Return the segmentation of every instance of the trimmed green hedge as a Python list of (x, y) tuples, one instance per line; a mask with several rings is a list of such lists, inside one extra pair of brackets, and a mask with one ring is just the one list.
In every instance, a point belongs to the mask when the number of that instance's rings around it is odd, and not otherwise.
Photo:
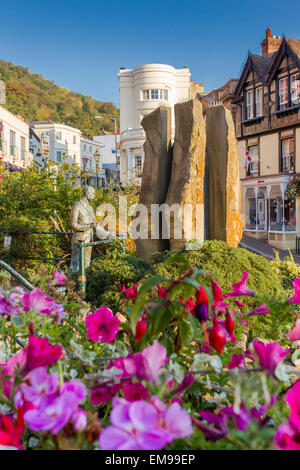
[[(268, 293), (271, 295), (284, 296), (284, 291), (279, 277), (274, 272), (271, 263), (263, 257), (240, 248), (234, 248), (222, 241), (206, 241), (201, 251), (187, 251), (183, 254), (193, 266), (201, 268), (212, 274), (215, 279), (220, 285), (224, 293), (230, 291), (232, 283), (237, 282), (241, 279), (243, 270), (249, 272), (248, 286), (260, 294)], [(164, 265), (163, 261), (175, 252), (167, 252), (156, 256), (156, 263), (152, 266), (139, 258), (120, 254), (116, 257), (110, 254), (93, 262), (87, 273), (87, 300), (97, 307), (107, 305), (115, 312), (119, 310), (124, 302), (124, 295), (120, 294), (119, 285), (124, 283), (127, 287), (131, 286), (143, 277), (152, 274), (162, 275), (169, 279), (177, 279), (179, 271), (175, 265)], [(252, 298), (243, 298), (247, 307), (252, 308)]]

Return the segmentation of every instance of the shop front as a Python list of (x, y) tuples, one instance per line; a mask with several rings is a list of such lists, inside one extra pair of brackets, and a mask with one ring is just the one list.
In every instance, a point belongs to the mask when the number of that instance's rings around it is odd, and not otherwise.
[(286, 191), (290, 178), (287, 174), (273, 178), (268, 178), (243, 181), (244, 197), (244, 234), (260, 239), (266, 239), (272, 246), (283, 249), (295, 248), (295, 239), (298, 234), (297, 223), (298, 216), (297, 203), (296, 199), (288, 199)]

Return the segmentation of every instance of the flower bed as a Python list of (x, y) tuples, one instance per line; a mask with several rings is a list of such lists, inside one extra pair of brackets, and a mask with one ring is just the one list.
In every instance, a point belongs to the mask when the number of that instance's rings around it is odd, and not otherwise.
[[(267, 293), (259, 294), (247, 286), (248, 272), (241, 273), (241, 280), (225, 293), (212, 276), (200, 269), (192, 267), (186, 258), (176, 254), (163, 262), (167, 272), (173, 265), (179, 274), (171, 280), (162, 275), (155, 275), (130, 286), (120, 285), (119, 295), (123, 297), (123, 305), (119, 312), (114, 312), (105, 305), (93, 310), (71, 289), (62, 273), (54, 273), (54, 279), (41, 281), (40, 287), (29, 293), (20, 288), (2, 289), (0, 294), (1, 334), (0, 399), (0, 445), (5, 448), (135, 450), (181, 449), (300, 449), (300, 383), (297, 379), (299, 372), (296, 366), (299, 354), (300, 324), (297, 314), (300, 301), (300, 278), (293, 281), (294, 293), (285, 301)], [(246, 345), (243, 339), (254, 321), (278, 331), (280, 341), (262, 342), (257, 338)], [(250, 298), (253, 304), (251, 311), (245, 304)]]

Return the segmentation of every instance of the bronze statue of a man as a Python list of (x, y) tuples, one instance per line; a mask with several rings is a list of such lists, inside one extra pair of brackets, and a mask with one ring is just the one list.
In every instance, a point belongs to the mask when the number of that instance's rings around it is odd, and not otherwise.
[[(71, 227), (74, 231), (72, 239), (72, 248), (71, 263), (68, 275), (68, 279), (79, 270), (79, 242), (89, 242), (93, 241), (93, 231), (96, 226), (96, 219), (93, 208), (90, 206), (89, 202), (95, 198), (95, 192), (94, 188), (90, 186), (85, 186), (83, 193), (83, 197), (78, 200), (73, 204), (71, 212)], [(91, 260), (92, 246), (85, 247), (85, 268), (89, 267)]]

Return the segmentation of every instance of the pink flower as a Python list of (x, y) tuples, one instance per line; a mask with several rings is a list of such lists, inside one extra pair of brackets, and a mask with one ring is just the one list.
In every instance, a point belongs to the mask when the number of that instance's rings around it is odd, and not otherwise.
[(26, 352), (26, 362), (24, 366), (20, 370), (21, 375), (25, 377), (29, 372), (38, 367), (46, 366), (58, 361), (62, 354), (62, 350), (61, 346), (57, 345), (50, 346), (47, 338), (39, 338), (34, 336), (30, 336), (28, 346), (25, 350)]
[(53, 271), (53, 279), (54, 285), (63, 285), (66, 281), (67, 279), (64, 273), (62, 272)]
[(143, 401), (128, 402), (124, 399), (114, 398), (112, 402), (113, 408), (110, 415), (112, 425), (103, 429), (99, 438), (99, 445), (102, 450), (158, 450), (163, 448), (167, 444), (172, 441), (172, 437), (168, 431), (159, 425), (159, 414), (155, 406), (150, 403)]
[(30, 428), (30, 429), (41, 432), (46, 431), (51, 431), (52, 434), (57, 434), (70, 420), (77, 409), (78, 401), (76, 395), (70, 392), (67, 392), (59, 396), (48, 396), (44, 398), (38, 408), (27, 411), (24, 416), (25, 420)]
[(31, 292), (24, 294), (22, 300), (24, 311), (34, 310), (42, 314), (50, 315), (53, 307), (55, 303), (53, 299), (46, 297), (42, 291), (37, 287)]
[(295, 323), (295, 325), (290, 331), (287, 335), (290, 341), (295, 341), (300, 340), (300, 318), (298, 318)]
[(233, 354), (231, 360), (231, 362), (227, 364), (227, 366), (229, 369), (240, 368), (245, 368), (244, 355), (242, 354)]
[(86, 317), (85, 323), (87, 330), (87, 335), (89, 339), (95, 342), (99, 341), (100, 337), (102, 342), (106, 342), (108, 343), (114, 340), (119, 329), (120, 320), (115, 316), (114, 316), (112, 311), (107, 307), (102, 307)]
[(173, 439), (177, 439), (186, 437), (193, 434), (193, 431), (191, 419), (187, 411), (180, 406), (176, 401), (167, 409), (163, 417), (164, 423), (165, 423), (165, 427), (169, 432)]
[(19, 390), (22, 394), (24, 399), (28, 402), (30, 402), (37, 407), (41, 403), (42, 399), (46, 396), (55, 394), (59, 386), (59, 379), (58, 374), (48, 374), (46, 367), (38, 367), (31, 372), (29, 375), (30, 386), (25, 383), (20, 385)]
[(133, 299), (137, 297), (138, 293), (136, 292), (137, 286), (137, 284), (134, 285), (130, 288), (126, 288), (124, 283), (122, 288), (121, 289), (121, 284), (119, 287), (121, 291), (125, 293), (125, 298), (128, 299)]
[(248, 296), (252, 296), (254, 295), (254, 291), (248, 288), (246, 285), (247, 280), (249, 275), (247, 271), (243, 271), (243, 275), (241, 281), (232, 284), (233, 293), (226, 293), (225, 298), (231, 297)]
[(132, 384), (128, 384), (123, 387), (124, 396), (127, 401), (131, 402), (139, 400), (144, 400), (150, 397), (149, 391), (148, 390), (145, 386), (140, 383), (136, 383)]
[(72, 416), (72, 422), (75, 430), (79, 430), (80, 431), (84, 429), (86, 427), (87, 423), (87, 414), (83, 409), (79, 409), (75, 411), (75, 412)]
[(136, 331), (135, 338), (137, 342), (141, 340), (144, 336), (147, 330), (147, 322), (145, 316), (143, 316), (140, 321), (136, 324)]
[(291, 411), (289, 422), (281, 425), (278, 429), (275, 438), (276, 445), (278, 449), (287, 450), (300, 450), (300, 419), (299, 415), (300, 409), (300, 380), (297, 380), (294, 384), (292, 389), (287, 392), (285, 399), (289, 406)]
[(253, 347), (258, 358), (261, 366), (268, 374), (274, 376), (275, 369), (277, 366), (284, 358), (289, 352), (284, 350), (277, 342), (267, 343), (269, 344), (264, 344), (256, 340), (253, 343)]
[(300, 303), (300, 278), (293, 280), (294, 294), (294, 296), (293, 296), (286, 301), (291, 304), (295, 304)]
[(119, 383), (119, 384), (108, 385), (104, 385), (96, 387), (91, 390), (91, 402), (93, 405), (97, 405), (101, 403), (105, 403), (109, 401), (122, 389), (123, 385), (123, 383)]
[(226, 338), (225, 333), (222, 328), (221, 328), (218, 320), (216, 316), (213, 320), (213, 326), (210, 330), (209, 335), (209, 342), (212, 347), (220, 354), (221, 354), (226, 343)]
[(44, 314), (48, 316), (53, 316), (57, 318), (57, 323), (60, 324), (61, 320), (65, 315), (64, 309), (62, 305), (56, 304), (54, 300), (45, 296), (43, 292), (37, 287), (33, 291), (29, 293), (25, 293), (22, 298), (22, 300), (24, 311), (34, 310), (40, 314)]
[(135, 358), (136, 372), (138, 377), (145, 380), (151, 380), (155, 384), (157, 380), (159, 371), (165, 364), (167, 360), (167, 356), (166, 355), (167, 351), (165, 347), (161, 345), (158, 341), (154, 341), (152, 345), (145, 348), (142, 353), (138, 353), (132, 357)]
[(267, 308), (265, 304), (262, 304), (256, 307), (245, 315), (248, 317), (256, 315), (269, 314), (270, 312), (268, 308)]
[(227, 420), (227, 416), (223, 413), (214, 413), (207, 411), (200, 411), (200, 417), (204, 420), (209, 424), (213, 424), (213, 427), (208, 426), (202, 421), (192, 416), (192, 422), (199, 430), (203, 432), (205, 439), (214, 442), (225, 437), (228, 433)]

